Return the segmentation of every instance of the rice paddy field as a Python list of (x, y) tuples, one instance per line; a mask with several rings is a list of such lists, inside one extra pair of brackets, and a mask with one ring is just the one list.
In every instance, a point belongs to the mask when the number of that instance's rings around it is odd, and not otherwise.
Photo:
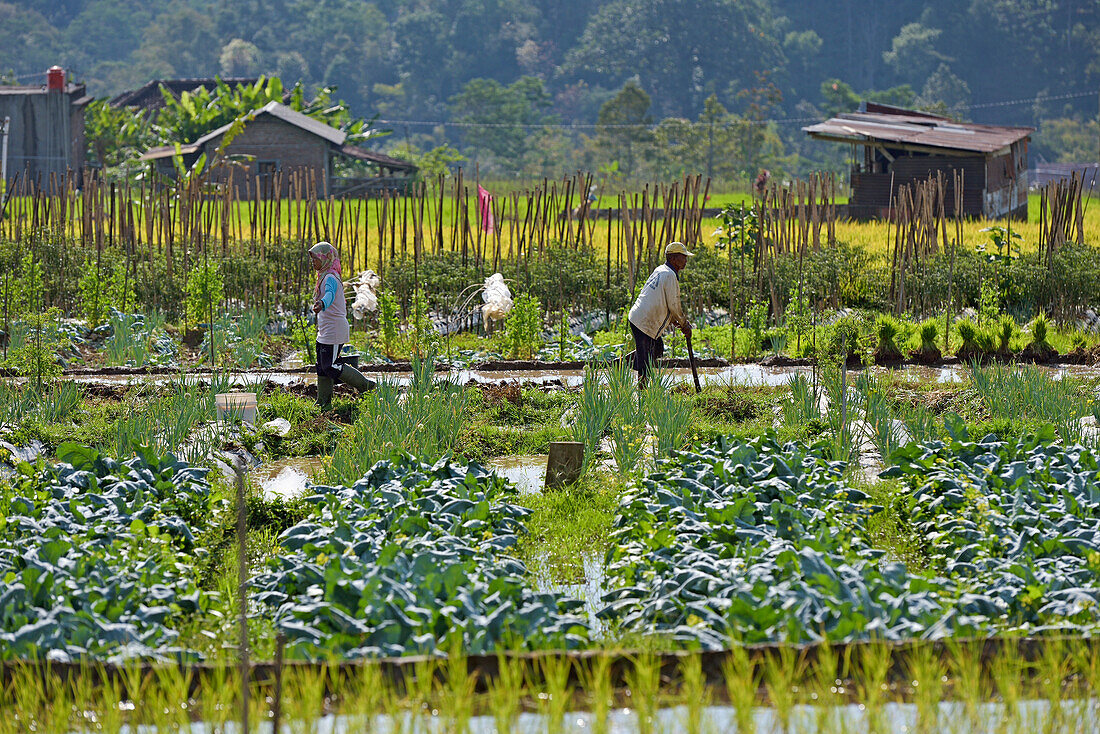
[[(700, 251), (681, 282), (694, 328), (697, 390), (683, 337), (666, 339), (666, 359), (643, 391), (630, 368), (631, 337), (621, 314), (671, 223), (595, 220), (588, 235), (568, 217), (527, 229), (513, 253), (449, 215), (418, 229), (410, 219), (355, 224), (355, 204), (316, 202), (317, 223), (262, 224), (266, 205), (230, 202), (242, 212), (190, 229), (179, 219), (119, 219), (117, 206), (60, 211), (61, 195), (15, 206), (22, 219), (3, 222), (4, 377), (0, 400), (0, 732), (663, 732), (1094, 731), (1100, 721), (1100, 480), (1100, 352), (1095, 312), (1097, 208), (1083, 206), (1083, 241), (1039, 248), (1040, 222), (1012, 223), (1012, 251), (999, 251), (985, 222), (958, 222), (963, 239), (910, 261), (893, 254), (899, 224), (826, 222), (819, 249), (804, 234), (779, 247), (780, 227), (759, 226), (756, 251), (723, 218), (683, 216), (676, 227)], [(377, 386), (361, 394), (339, 385), (329, 410), (318, 407), (304, 246), (325, 231), (339, 235), (348, 281), (381, 249), (376, 305), (355, 322), (348, 354)], [(498, 264), (515, 296), (510, 314), (486, 332), (478, 289)], [(564, 442), (579, 446), (580, 472), (562, 485), (547, 481), (548, 455)], [(712, 194), (707, 208), (736, 202), (736, 195)], [(367, 201), (359, 214), (395, 206)], [(282, 202), (278, 218), (305, 205)]]

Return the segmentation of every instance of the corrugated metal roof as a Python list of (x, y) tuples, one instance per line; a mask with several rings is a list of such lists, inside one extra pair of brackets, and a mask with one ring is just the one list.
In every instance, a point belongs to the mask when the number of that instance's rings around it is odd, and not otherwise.
[(385, 154), (348, 144), (340, 147), (340, 152), (350, 157), (366, 161), (372, 162), (391, 169), (413, 171), (418, 167), (410, 162), (394, 158)]
[[(153, 160), (170, 157), (176, 154), (176, 145), (169, 145), (167, 146), (159, 146), (151, 148), (140, 156), (138, 160)], [(198, 151), (199, 146), (193, 144), (188, 145), (181, 145), (179, 151), (181, 155), (187, 155)]]
[(905, 114), (900, 109), (897, 113), (861, 112), (842, 114), (827, 121), (803, 128), (810, 136), (821, 139), (852, 142), (860, 144), (891, 143), (909, 147), (974, 152), (987, 154), (996, 152), (1030, 135), (1035, 129), (1028, 127), (1008, 127), (969, 123), (960, 123), (919, 113)]

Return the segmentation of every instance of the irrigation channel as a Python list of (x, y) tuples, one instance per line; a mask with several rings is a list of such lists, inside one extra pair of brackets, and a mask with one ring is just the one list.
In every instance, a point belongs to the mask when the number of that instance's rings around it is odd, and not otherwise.
[[(517, 383), (523, 386), (541, 386), (576, 387), (584, 383), (584, 362), (550, 363), (501, 361), (457, 369), (437, 368), (436, 377), (459, 385), (474, 384)], [(702, 385), (785, 386), (794, 375), (811, 375), (814, 369), (807, 364), (771, 365), (756, 363), (729, 364), (720, 359), (702, 361), (698, 371)], [(114, 386), (167, 383), (181, 375), (181, 371), (168, 368), (106, 368), (94, 370), (66, 370), (61, 378), (89, 385)], [(964, 381), (968, 368), (956, 360), (937, 366), (910, 364), (888, 367), (872, 367), (871, 372), (896, 374), (911, 382), (951, 383)], [(290, 368), (254, 369), (227, 372), (234, 386), (271, 383), (277, 386), (306, 385), (315, 381), (313, 368), (294, 367)], [(408, 386), (413, 374), (406, 363), (387, 365), (365, 365), (360, 372), (376, 381), (388, 381), (400, 386)], [(1036, 364), (1056, 380), (1065, 375), (1086, 378), (1100, 376), (1100, 366), (1069, 363)], [(684, 359), (673, 361), (666, 371), (675, 383), (690, 383), (692, 375)], [(209, 379), (213, 372), (196, 369), (182, 373), (193, 379)], [(27, 378), (13, 378), (22, 382)], [(853, 369), (853, 375), (862, 370)]]

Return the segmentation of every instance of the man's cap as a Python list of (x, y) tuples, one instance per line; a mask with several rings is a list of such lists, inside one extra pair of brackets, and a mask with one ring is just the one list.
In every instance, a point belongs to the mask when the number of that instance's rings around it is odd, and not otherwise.
[(682, 242), (675, 241), (666, 245), (664, 252), (666, 256), (674, 254), (682, 254), (690, 257), (695, 255), (691, 251), (690, 253)]

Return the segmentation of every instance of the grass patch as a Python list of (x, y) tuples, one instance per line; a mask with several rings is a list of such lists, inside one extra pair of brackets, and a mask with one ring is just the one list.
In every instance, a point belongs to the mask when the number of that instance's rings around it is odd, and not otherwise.
[(604, 474), (590, 474), (574, 485), (558, 490), (519, 496), (517, 502), (533, 510), (526, 523), (528, 534), (522, 537), (517, 549), (520, 557), (533, 573), (547, 573), (551, 579), (561, 582), (575, 582), (583, 575), (584, 557), (595, 553), (601, 560), (609, 545), (608, 538), (624, 484), (616, 477)]

